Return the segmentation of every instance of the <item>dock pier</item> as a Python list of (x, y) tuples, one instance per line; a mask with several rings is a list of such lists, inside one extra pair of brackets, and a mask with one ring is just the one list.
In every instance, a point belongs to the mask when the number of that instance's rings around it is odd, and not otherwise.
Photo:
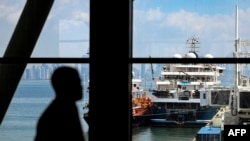
[(215, 140), (223, 141), (223, 137), (224, 127), (225, 123), (227, 125), (237, 125), (239, 120), (237, 116), (232, 116), (231, 111), (229, 107), (230, 106), (223, 106), (225, 107), (221, 107), (219, 111), (214, 115), (210, 122), (209, 122), (203, 127), (198, 131), (195, 137), (192, 141), (203, 141), (204, 138), (212, 138)]

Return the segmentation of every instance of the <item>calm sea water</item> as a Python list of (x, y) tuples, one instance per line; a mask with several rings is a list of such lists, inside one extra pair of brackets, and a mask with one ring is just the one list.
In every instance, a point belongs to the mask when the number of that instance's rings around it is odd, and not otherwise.
[[(35, 134), (36, 125), (37, 120), (43, 111), (51, 101), (54, 97), (54, 92), (51, 86), (49, 81), (45, 80), (30, 80), (28, 81), (21, 81), (12, 100), (5, 117), (0, 127), (0, 141), (33, 141)], [(197, 128), (175, 128), (153, 127), (133, 127), (132, 130), (132, 141), (191, 141), (199, 129)], [(84, 96), (83, 100), (77, 102), (79, 113), (82, 118), (83, 113), (85, 112), (82, 108), (85, 103), (88, 102), (88, 95), (86, 87), (84, 89)], [(86, 141), (88, 137), (87, 134), (88, 130), (88, 126), (85, 121), (81, 118), (82, 120), (81, 119), (83, 129), (85, 133)]]
[[(33, 141), (35, 136), (37, 120), (42, 113), (49, 104), (54, 97), (54, 92), (49, 81), (47, 80), (28, 80), (24, 81), (21, 81), (12, 100), (7, 112), (2, 123), (0, 127), (0, 141)], [(77, 102), (77, 104), (80, 116), (81, 118), (84, 112), (83, 106), (88, 100), (88, 94), (85, 88), (84, 95), (84, 99)], [(81, 120), (84, 132), (87, 139), (88, 126), (84, 120)]]
[(132, 130), (132, 141), (192, 141), (196, 134), (198, 132), (200, 128), (175, 128), (157, 127), (134, 127)]

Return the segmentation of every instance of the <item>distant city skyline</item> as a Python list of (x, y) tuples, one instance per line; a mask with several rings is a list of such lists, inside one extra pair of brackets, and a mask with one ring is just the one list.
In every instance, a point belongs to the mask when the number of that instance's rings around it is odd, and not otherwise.
[[(47, 80), (51, 78), (51, 74), (53, 73), (55, 69), (61, 66), (67, 65), (65, 64), (48, 64), (42, 63), (44, 64), (30, 64), (30, 66), (25, 69), (23, 74), (22, 76), (22, 80)], [(82, 81), (87, 82), (88, 82), (89, 78), (89, 65), (87, 64), (66, 64), (69, 66), (73, 67), (78, 70), (79, 73), (82, 80)]]

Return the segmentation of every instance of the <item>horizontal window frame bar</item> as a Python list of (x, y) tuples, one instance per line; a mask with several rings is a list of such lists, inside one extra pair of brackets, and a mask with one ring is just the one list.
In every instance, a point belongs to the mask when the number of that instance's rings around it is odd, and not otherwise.
[(10, 64), (25, 63), (90, 63), (90, 58), (27, 58), (11, 57), (6, 57), (4, 58), (0, 58), (0, 63)]
[[(128, 62), (129, 63), (133, 64), (148, 63), (224, 63), (222, 64), (226, 63), (230, 64), (231, 63), (250, 63), (250, 58), (185, 58), (181, 59), (175, 58), (130, 58)], [(73, 57), (67, 58), (57, 58), (43, 57), (45, 58), (39, 57), (24, 58), (16, 57), (3, 57), (5, 58), (0, 58), (0, 63), (6, 63), (10, 64), (15, 63), (91, 63), (93, 59), (89, 58), (71, 58)]]
[(250, 58), (131, 58), (129, 61), (129, 63), (141, 64), (142, 63), (220, 63), (224, 64), (237, 63), (250, 63)]

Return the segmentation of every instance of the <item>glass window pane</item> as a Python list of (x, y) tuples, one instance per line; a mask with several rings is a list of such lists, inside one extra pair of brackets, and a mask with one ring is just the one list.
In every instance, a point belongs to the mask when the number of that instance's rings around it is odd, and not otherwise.
[(69, 1), (64, 1), (56, 1), (55, 0), (47, 21), (45, 25), (38, 41), (32, 56), (37, 57), (78, 57), (80, 58), (87, 55), (89, 48), (89, 0), (77, 0)]
[(133, 15), (133, 57), (174, 57), (175, 54), (179, 54), (184, 57), (185, 53), (190, 50), (190, 44), (187, 44), (187, 40), (193, 37), (197, 37), (197, 50), (201, 59), (207, 54), (211, 54), (215, 57), (233, 57), (233, 52), (235, 48), (236, 31), (236, 4), (238, 7), (238, 38), (242, 41), (247, 41), (248, 43), (242, 43), (241, 45), (245, 47), (244, 49), (249, 50), (249, 42), (250, 37), (249, 32), (249, 12), (250, 2), (246, 1), (224, 0), (220, 1), (214, 0), (187, 0), (177, 0), (179, 1), (171, 0), (145, 0), (135, 0), (134, 2)]
[[(80, 57), (88, 57), (89, 45), (89, 0), (55, 0), (53, 5), (43, 29), (32, 53), (32, 57)], [(4, 0), (0, 2), (0, 8), (1, 12), (0, 17), (0, 24), (1, 30), (0, 37), (1, 46), (0, 51), (0, 55), (3, 55), (12, 35), (17, 22), (26, 2), (25, 0)]]
[(89, 110), (84, 106), (89, 103), (88, 83), (89, 81), (89, 71), (88, 64), (29, 64), (26, 68), (23, 75), (21, 80), (12, 99), (4, 119), (1, 124), (0, 129), (0, 140), (5, 141), (17, 141), (22, 140), (29, 141), (33, 141), (36, 133), (36, 127), (38, 119), (42, 113), (45, 109), (55, 97), (55, 92), (51, 84), (50, 78), (53, 71), (60, 66), (69, 66), (73, 67), (77, 69), (80, 75), (81, 79), (81, 83), (83, 87), (83, 98), (76, 102), (79, 113), (80, 120), (83, 128), (86, 139), (88, 139), (88, 125), (83, 118), (84, 113), (85, 113)]
[[(163, 138), (179, 140), (192, 140), (200, 128), (206, 125), (206, 120), (211, 120), (212, 118), (221, 107), (230, 106), (235, 80), (236, 64), (212, 64), (204, 63), (206, 64), (198, 63), (171, 63), (173, 62), (161, 64), (157, 63), (133, 64), (132, 95), (132, 127), (137, 127), (132, 129), (132, 140), (135, 141), (146, 140), (149, 138), (152, 140)], [(250, 68), (248, 63), (243, 65), (239, 65), (240, 71), (240, 80), (239, 85), (242, 86), (249, 87)], [(241, 104), (247, 104), (242, 99)], [(245, 113), (246, 108), (241, 110)], [(205, 105), (210, 105), (208, 109)]]
[(0, 56), (3, 56), (11, 37), (13, 33), (18, 20), (24, 7), (26, 1), (24, 0), (1, 0), (0, 3), (0, 12), (1, 10), (0, 17), (0, 27), (1, 31), (0, 34)]

